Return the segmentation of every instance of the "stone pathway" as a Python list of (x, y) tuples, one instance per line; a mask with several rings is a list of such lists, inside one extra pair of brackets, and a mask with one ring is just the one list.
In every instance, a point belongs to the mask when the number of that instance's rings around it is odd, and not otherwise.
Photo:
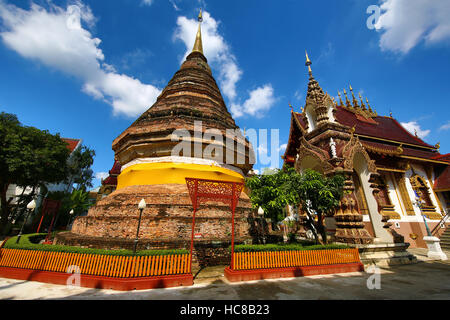
[(191, 300), (206, 299), (235, 300), (280, 299), (284, 300), (358, 299), (450, 299), (450, 261), (431, 261), (422, 253), (418, 252), (420, 262), (416, 264), (397, 266), (380, 269), (380, 279), (381, 289), (368, 289), (367, 282), (373, 274), (363, 272), (284, 279), (255, 281), (230, 284), (223, 276), (224, 266), (212, 267), (203, 269), (197, 274), (194, 287), (160, 289), (126, 292), (81, 288), (72, 288), (35, 282), (20, 281), (0, 278), (0, 299), (116, 299), (149, 300)]

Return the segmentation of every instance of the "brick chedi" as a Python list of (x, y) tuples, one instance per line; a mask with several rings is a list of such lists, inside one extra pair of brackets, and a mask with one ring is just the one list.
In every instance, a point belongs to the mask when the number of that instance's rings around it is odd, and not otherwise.
[[(87, 216), (77, 218), (70, 233), (58, 237), (60, 242), (84, 245), (83, 238), (88, 239), (97, 246), (107, 246), (108, 241), (112, 243), (131, 243), (136, 234), (139, 212), (137, 207), (140, 200), (145, 199), (147, 206), (143, 213), (139, 236), (141, 245), (156, 246), (161, 242), (167, 246), (186, 245), (190, 240), (193, 208), (185, 181), (185, 177), (215, 180), (243, 182), (245, 176), (252, 167), (249, 160), (252, 152), (250, 143), (243, 136), (229, 113), (202, 49), (201, 26), (200, 24), (193, 50), (162, 92), (153, 106), (146, 111), (127, 129), (114, 140), (112, 145), (116, 159), (122, 167), (117, 183), (117, 190), (98, 202), (89, 212)], [(210, 203), (201, 207), (197, 213), (195, 233), (197, 243), (228, 243), (231, 239), (231, 214), (228, 206), (217, 203)], [(248, 196), (243, 193), (236, 209), (236, 241), (242, 241), (249, 238), (247, 218), (251, 213), (251, 204)]]

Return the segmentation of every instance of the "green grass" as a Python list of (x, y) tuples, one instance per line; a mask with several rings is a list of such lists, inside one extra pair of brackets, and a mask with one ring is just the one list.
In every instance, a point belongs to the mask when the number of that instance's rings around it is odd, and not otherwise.
[(299, 243), (293, 244), (277, 244), (255, 245), (235, 245), (235, 252), (262, 252), (285, 251), (310, 250), (345, 249), (350, 248), (345, 245), (332, 244), (322, 245), (309, 244), (307, 245)]
[[(4, 246), (4, 248), (11, 249), (34, 250), (38, 251), (61, 252), (71, 253), (90, 254), (108, 255), (117, 256), (132, 256), (134, 255), (132, 250), (118, 250), (96, 249), (76, 247), (71, 246), (38, 244), (39, 241), (45, 238), (47, 234), (28, 234), (26, 235), (22, 235), (18, 244), (16, 244), (17, 236), (9, 239)], [(141, 250), (136, 252), (136, 256), (157, 256), (177, 254), (188, 254), (190, 251), (183, 249), (178, 249), (176, 250)]]

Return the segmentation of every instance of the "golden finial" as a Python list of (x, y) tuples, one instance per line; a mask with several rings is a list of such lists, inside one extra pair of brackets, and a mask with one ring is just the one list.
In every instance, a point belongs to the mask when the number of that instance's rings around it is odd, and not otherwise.
[(435, 146), (435, 147), (439, 153), (440, 146), (440, 142), (438, 142)]
[(407, 162), (404, 168), (407, 172), (411, 167), (410, 163), (408, 162)]
[(203, 54), (202, 38), (201, 33), (201, 24), (203, 20), (202, 15), (202, 11), (201, 9), (198, 18), (199, 23), (198, 30), (196, 37), (196, 38), (192, 52), (199, 52)]
[(361, 93), (359, 93), (359, 97), (362, 109), (365, 110), (366, 110), (366, 107), (363, 101)]
[(391, 110), (390, 113), (390, 117), (393, 118), (393, 115)]
[(289, 101), (289, 106), (291, 109), (291, 111), (293, 111), (293, 107)]
[(353, 89), (351, 85), (349, 85), (350, 90), (352, 95), (353, 101), (353, 106), (356, 108), (360, 107), (359, 106), (354, 94)]
[(304, 113), (304, 107), (303, 106), (300, 108), (302, 113)]
[(368, 98), (366, 98), (366, 102), (368, 107), (368, 110), (372, 113), (374, 113), (369, 103)]
[(312, 76), (312, 71), (311, 67), (310, 67), (312, 63), (310, 59), (309, 58), (307, 51), (305, 49), (306, 58), (306, 62), (305, 64), (308, 68), (309, 75)]
[(353, 107), (352, 106), (348, 98), (347, 93), (345, 87), (343, 90), (345, 96), (346, 102), (347, 107), (349, 108)]
[(339, 102), (342, 107), (343, 104), (341, 96), (341, 93), (338, 91)]

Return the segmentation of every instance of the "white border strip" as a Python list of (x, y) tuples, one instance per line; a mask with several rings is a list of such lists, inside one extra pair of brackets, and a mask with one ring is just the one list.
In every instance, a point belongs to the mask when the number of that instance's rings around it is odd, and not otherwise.
[(165, 157), (141, 158), (135, 159), (122, 166), (121, 172), (125, 169), (134, 165), (140, 164), (151, 163), (177, 163), (194, 164), (203, 165), (214, 166), (231, 170), (243, 176), (244, 176), (242, 170), (236, 167), (218, 162), (213, 160), (207, 159), (189, 157), (171, 156)]

